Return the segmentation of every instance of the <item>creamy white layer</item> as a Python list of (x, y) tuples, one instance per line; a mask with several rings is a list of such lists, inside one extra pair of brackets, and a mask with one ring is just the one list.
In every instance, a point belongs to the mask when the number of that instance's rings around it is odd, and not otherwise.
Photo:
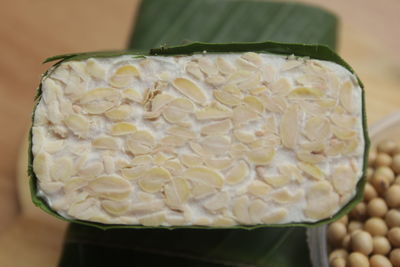
[(317, 221), (332, 216), (354, 196), (356, 184), (362, 173), (364, 141), (362, 127), (361, 90), (354, 75), (340, 65), (324, 61), (270, 54), (246, 53), (212, 54), (206, 53), (190, 56), (162, 56), (134, 57), (130, 55), (65, 62), (43, 79), (42, 96), (36, 109), (33, 130), (34, 170), (39, 180), (40, 193), (53, 209), (65, 217), (107, 223), (157, 225), (203, 225), (224, 226), (240, 224), (267, 224)]

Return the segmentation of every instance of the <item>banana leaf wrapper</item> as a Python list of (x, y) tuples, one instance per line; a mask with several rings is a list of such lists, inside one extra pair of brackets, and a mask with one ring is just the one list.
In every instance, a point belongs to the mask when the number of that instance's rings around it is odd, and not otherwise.
[[(166, 265), (183, 266), (304, 266), (311, 266), (306, 240), (305, 227), (272, 228), (261, 228), (250, 231), (235, 229), (217, 229), (212, 231), (193, 229), (176, 229), (172, 231), (161, 229), (113, 229), (105, 231), (77, 223), (71, 223), (65, 237), (64, 246), (59, 266), (88, 266), (115, 265), (150, 266)], [(282, 42), (318, 44), (323, 44), (335, 50), (337, 35), (337, 17), (331, 13), (316, 7), (290, 2), (203, 0), (143, 0), (140, 6), (133, 33), (128, 45), (129, 49), (143, 49), (168, 45), (177, 45), (187, 41), (228, 42), (236, 41), (249, 42), (271, 40)], [(177, 19), (181, 20), (172, 27), (169, 26)], [(190, 16), (180, 17), (184, 13), (190, 13)], [(138, 244), (137, 239), (148, 244)], [(211, 14), (217, 19), (209, 20)]]
[[(270, 53), (284, 55), (292, 55), (302, 57), (308, 57), (337, 63), (353, 73), (352, 68), (341, 58), (326, 46), (318, 45), (292, 44), (272, 42), (252, 43), (238, 43), (220, 44), (202, 43), (198, 42), (185, 45), (166, 48), (164, 47), (149, 50), (148, 52), (130, 51), (100, 52), (76, 54), (72, 54), (57, 56), (47, 59), (46, 62), (58, 60), (58, 62), (48, 70), (53, 71), (63, 62), (83, 60), (89, 58), (113, 57), (123, 55), (131, 55), (135, 57), (141, 57), (151, 55), (163, 56), (180, 55), (189, 55), (203, 52), (212, 53), (250, 52), (265, 53)], [(357, 183), (357, 191), (353, 199), (344, 206), (333, 216), (329, 218), (314, 222), (309, 222), (274, 224), (267, 224), (227, 226), (227, 228), (237, 228), (252, 229), (262, 227), (314, 226), (324, 224), (335, 220), (350, 210), (362, 197), (365, 180), (364, 175), (366, 167), (366, 160), (369, 143), (365, 112), (364, 93), (362, 90), (362, 108), (363, 112), (362, 117), (363, 132), (365, 143), (364, 149), (363, 176)], [(103, 224), (99, 223), (65, 218), (54, 211), (38, 193), (38, 189), (37, 178), (33, 170), (32, 138), (30, 144), (29, 172), (31, 179), (32, 200), (36, 205), (52, 215), (65, 220), (69, 221), (98, 227), (102, 229), (119, 228), (145, 228), (154, 226), (130, 225), (121, 225)], [(163, 228), (214, 228), (209, 226), (166, 226)], [(37, 101), (39, 101), (41, 96), (41, 86), (39, 86)], [(363, 86), (360, 80), (357, 78), (360, 86)], [(48, 75), (47, 72), (44, 76)]]

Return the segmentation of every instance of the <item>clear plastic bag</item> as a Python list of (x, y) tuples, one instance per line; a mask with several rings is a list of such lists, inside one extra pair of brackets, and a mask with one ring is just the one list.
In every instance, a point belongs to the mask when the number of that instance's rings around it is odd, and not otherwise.
[[(307, 240), (310, 251), (310, 255), (311, 261), (314, 267), (329, 267), (328, 254), (328, 247), (326, 235), (326, 231), (327, 225), (311, 228), (307, 229)], [(395, 112), (397, 113), (392, 114), (372, 125), (369, 129), (369, 133), (371, 140), (371, 147), (383, 140), (388, 139), (400, 141), (400, 112)]]

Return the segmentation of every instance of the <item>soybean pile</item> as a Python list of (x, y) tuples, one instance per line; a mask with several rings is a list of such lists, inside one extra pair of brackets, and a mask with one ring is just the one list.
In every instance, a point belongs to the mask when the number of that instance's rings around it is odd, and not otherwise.
[(331, 267), (400, 267), (400, 144), (392, 140), (384, 140), (376, 146), (371, 148), (369, 156), (367, 174), (367, 182), (365, 188), (363, 201), (356, 205), (354, 209), (347, 215), (332, 223), (328, 226), (327, 234), (330, 252), (329, 253), (329, 262)]

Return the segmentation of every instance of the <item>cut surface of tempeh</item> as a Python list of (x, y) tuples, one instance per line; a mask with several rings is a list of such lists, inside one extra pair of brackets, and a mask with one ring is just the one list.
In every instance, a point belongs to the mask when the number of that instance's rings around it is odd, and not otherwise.
[(62, 62), (42, 78), (42, 94), (35, 111), (32, 132), (33, 170), (38, 180), (39, 193), (52, 209), (64, 217), (107, 224), (121, 224), (155, 226), (201, 225), (212, 226), (225, 226), (314, 222), (331, 217), (350, 201), (356, 192), (356, 185), (362, 175), (365, 143), (363, 132), (362, 91), (356, 77), (348, 70), (336, 63), (308, 58), (264, 53), (247, 52), (243, 53), (205, 53), (192, 55), (135, 57), (127, 55)]

